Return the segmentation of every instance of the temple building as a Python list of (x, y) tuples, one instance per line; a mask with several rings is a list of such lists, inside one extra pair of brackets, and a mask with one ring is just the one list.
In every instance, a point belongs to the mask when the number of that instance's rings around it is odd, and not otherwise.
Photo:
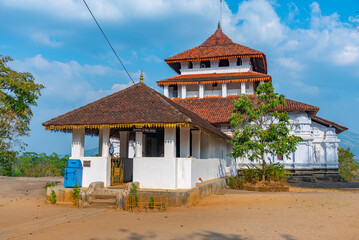
[[(169, 189), (190, 189), (200, 182), (237, 174), (238, 170), (250, 162), (246, 159), (233, 159), (227, 155), (233, 150), (228, 141), (232, 137), (233, 131), (229, 125), (228, 119), (233, 109), (233, 102), (240, 94), (254, 94), (259, 83), (273, 81), (267, 70), (266, 55), (259, 51), (235, 43), (219, 29), (201, 45), (165, 59), (166, 63), (178, 74), (157, 82), (158, 86), (163, 87), (164, 95), (149, 87), (143, 81), (143, 76), (139, 83), (43, 123), (46, 129), (72, 133), (72, 146), (71, 159), (81, 159), (83, 167), (82, 186), (87, 187), (91, 182), (102, 181), (108, 186), (117, 183), (116, 179), (120, 178), (120, 182), (139, 182), (141, 188)], [(338, 174), (338, 156), (337, 151), (339, 140), (336, 135), (348, 129), (318, 116), (319, 107), (287, 99), (287, 105), (279, 108), (280, 111), (287, 111), (291, 122), (299, 127), (290, 132), (303, 138), (296, 151), (288, 158), (279, 155), (270, 157), (271, 161), (283, 163), (286, 169), (296, 172), (331, 174)], [(99, 156), (84, 156), (84, 140), (86, 134), (99, 136)], [(111, 152), (111, 142), (116, 142), (120, 149)]]

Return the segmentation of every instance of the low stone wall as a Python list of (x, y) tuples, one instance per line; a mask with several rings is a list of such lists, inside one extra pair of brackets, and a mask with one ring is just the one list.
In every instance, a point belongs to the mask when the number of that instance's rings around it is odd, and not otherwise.
[(56, 196), (56, 203), (59, 204), (72, 204), (73, 202), (72, 197), (72, 193), (73, 189), (71, 188), (66, 188), (62, 186), (56, 186), (52, 187), (48, 187), (47, 189), (46, 196), (47, 201), (50, 201), (51, 193), (52, 189), (55, 192)]
[(139, 189), (139, 193), (163, 193), (168, 194), (169, 202), (169, 207), (179, 207), (194, 204), (198, 202), (202, 199), (216, 193), (220, 190), (226, 188), (226, 179), (220, 178), (221, 179), (216, 179), (197, 184), (195, 188), (187, 190), (161, 190), (143, 189)]
[[(196, 187), (191, 189), (173, 190), (138, 189), (138, 194), (149, 194), (153, 193), (160, 194), (167, 194), (169, 203), (168, 204), (169, 207), (178, 207), (195, 204), (204, 198), (216, 193), (220, 190), (226, 187), (226, 178), (220, 178), (196, 184)], [(115, 196), (116, 200), (116, 208), (125, 209), (125, 199), (132, 187), (132, 183), (128, 183), (125, 189), (113, 189), (105, 188), (103, 182), (94, 182), (96, 183), (91, 183), (89, 188), (82, 188), (80, 192), (80, 206), (87, 207), (87, 206), (91, 207), (92, 198), (96, 196), (102, 196), (103, 199), (106, 196)], [(72, 204), (72, 188), (67, 188), (60, 186), (56, 186), (52, 188), (55, 192), (56, 196), (56, 203), (61, 204)], [(47, 200), (49, 201), (51, 194), (51, 189), (48, 187), (47, 194)], [(134, 183), (138, 186), (140, 184)]]

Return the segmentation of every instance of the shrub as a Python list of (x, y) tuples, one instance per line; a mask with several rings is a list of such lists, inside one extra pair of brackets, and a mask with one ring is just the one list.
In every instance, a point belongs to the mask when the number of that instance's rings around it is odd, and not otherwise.
[[(272, 164), (266, 165), (265, 170), (265, 180), (267, 181), (282, 182), (286, 181), (287, 177), (291, 174), (286, 170), (284, 169), (284, 165), (279, 163), (276, 163)], [(252, 166), (245, 169), (241, 169), (241, 174), (244, 178), (245, 183), (246, 182), (259, 182), (262, 178), (262, 169), (253, 164), (250, 165)]]
[(357, 180), (359, 179), (356, 175), (355, 173), (358, 169), (358, 165), (354, 160), (354, 156), (355, 156), (350, 150), (350, 148), (347, 148), (339, 147), (338, 150), (339, 174), (346, 180), (349, 181)]
[(80, 189), (76, 183), (73, 188), (72, 194), (73, 204), (75, 205), (79, 205), (79, 197)]
[(243, 177), (237, 177), (239, 176), (233, 177), (232, 176), (228, 178), (228, 184), (229, 188), (234, 189), (241, 189), (242, 186), (245, 181)]
[(52, 188), (51, 191), (50, 200), (51, 204), (55, 204), (56, 202), (56, 194), (54, 190)]

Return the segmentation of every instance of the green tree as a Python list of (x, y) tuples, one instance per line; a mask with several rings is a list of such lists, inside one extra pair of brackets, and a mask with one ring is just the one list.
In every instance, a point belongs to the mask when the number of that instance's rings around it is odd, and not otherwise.
[(355, 155), (351, 152), (349, 147), (347, 148), (340, 147), (339, 146), (338, 151), (339, 172), (344, 179), (349, 181), (358, 180), (358, 176), (356, 176), (356, 172), (358, 169), (358, 164), (354, 161), (354, 157)]
[(33, 152), (24, 152), (21, 156), (17, 157), (15, 164), (13, 166), (13, 176), (37, 177), (54, 176), (64, 176), (64, 169), (69, 158), (68, 154), (61, 159), (55, 152), (50, 155), (46, 155), (45, 153), (38, 154)]
[(25, 72), (17, 72), (6, 65), (13, 60), (9, 57), (4, 57), (0, 54), (0, 171), (4, 175), (11, 175), (12, 171), (12, 166), (18, 153), (17, 150), (21, 150), (24, 145), (20, 137), (29, 135), (30, 130), (29, 127), (30, 121), (33, 115), (31, 108), (33, 106), (37, 106), (36, 101), (40, 95), (40, 90), (45, 87), (40, 84), (36, 84), (32, 75), (32, 74)]
[(289, 135), (290, 129), (289, 117), (286, 111), (279, 111), (275, 109), (286, 105), (285, 96), (275, 93), (271, 82), (259, 84), (257, 88), (254, 96), (241, 95), (238, 99), (234, 101), (234, 109), (229, 119), (231, 127), (235, 129), (233, 139), (229, 141), (234, 145), (230, 155), (236, 158), (241, 157), (247, 157), (251, 162), (256, 161), (260, 163), (262, 167), (262, 181), (265, 182), (266, 163), (265, 156), (279, 154), (288, 157), (291, 152), (295, 152), (297, 144), (302, 141), (301, 137)]

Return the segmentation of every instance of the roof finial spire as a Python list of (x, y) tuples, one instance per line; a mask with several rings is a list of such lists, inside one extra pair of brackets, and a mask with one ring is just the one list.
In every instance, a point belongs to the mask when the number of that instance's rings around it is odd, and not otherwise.
[(222, 0), (220, 0), (220, 18), (218, 22), (218, 29), (221, 29), (222, 13)]
[(141, 70), (140, 81), (141, 82), (143, 82), (144, 77), (143, 76), (143, 70)]

